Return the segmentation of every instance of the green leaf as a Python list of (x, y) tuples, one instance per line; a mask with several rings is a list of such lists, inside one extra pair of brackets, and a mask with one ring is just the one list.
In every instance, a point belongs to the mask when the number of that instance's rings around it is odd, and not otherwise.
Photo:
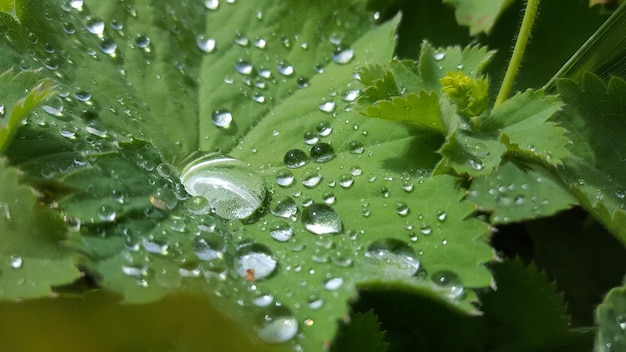
[(567, 189), (547, 171), (541, 168), (532, 168), (520, 169), (512, 163), (505, 163), (490, 175), (476, 178), (472, 182), (467, 199), (475, 203), (479, 210), (491, 212), (490, 220), (491, 224), (502, 224), (512, 222), (519, 222), (552, 215), (559, 211), (567, 209), (578, 202)]
[(598, 308), (596, 314), (596, 321), (599, 327), (596, 338), (594, 351), (599, 352), (619, 351), (626, 348), (626, 290), (623, 286), (611, 289), (605, 298), (603, 303)]
[(475, 35), (481, 32), (489, 33), (493, 27), (494, 23), (499, 16), (513, 1), (509, 0), (496, 0), (482, 1), (478, 2), (469, 0), (447, 0), (445, 2), (455, 7), (457, 11), (455, 11), (457, 22), (461, 25), (469, 26), (470, 31), (470, 35)]
[(493, 132), (499, 131), (501, 141), (506, 145), (509, 152), (519, 156), (538, 159), (552, 165), (560, 165), (562, 160), (568, 153), (566, 147), (569, 141), (565, 136), (565, 129), (548, 120), (555, 114), (562, 105), (555, 96), (544, 95), (541, 90), (537, 91), (528, 90), (512, 97), (493, 110), (491, 114), (481, 122), (481, 130)]
[(54, 294), (53, 286), (65, 285), (77, 279), (79, 275), (72, 253), (60, 243), (64, 240), (65, 229), (58, 215), (36, 203), (37, 196), (34, 190), (18, 183), (19, 173), (17, 169), (7, 166), (6, 160), (0, 159), (0, 234), (0, 240), (3, 244), (0, 248), (0, 299), (34, 298)]
[(331, 346), (331, 351), (357, 351), (386, 352), (389, 344), (384, 339), (384, 332), (380, 330), (379, 323), (375, 313), (371, 310), (364, 313), (356, 312), (351, 313), (348, 321), (343, 323), (339, 330), (338, 335)]
[(568, 147), (571, 155), (563, 160), (564, 167), (559, 173), (570, 186), (582, 205), (623, 241), (626, 241), (626, 213), (623, 209), (626, 195), (626, 175), (623, 165), (626, 152), (626, 147), (623, 126), (625, 119), (626, 81), (614, 77), (607, 86), (593, 74), (585, 75), (582, 85), (578, 85), (570, 80), (560, 80), (557, 85), (561, 96), (566, 105), (558, 114), (557, 120), (571, 132), (567, 135), (572, 142)]
[(2, 153), (10, 142), (20, 124), (27, 114), (39, 105), (44, 100), (53, 95), (53, 90), (54, 86), (51, 80), (45, 79), (41, 79), (37, 72), (31, 71), (25, 71), (14, 75), (10, 69), (0, 74), (0, 94), (3, 98), (0, 102), (0, 153)]
[(546, 276), (535, 268), (532, 264), (525, 267), (520, 260), (513, 260), (500, 263), (494, 263), (489, 266), (494, 274), (496, 285), (496, 290), (481, 293), (480, 298), (482, 310), (487, 324), (488, 338), (488, 351), (588, 351), (591, 346), (591, 341), (589, 333), (569, 330), (567, 314), (562, 296), (556, 293), (556, 287), (547, 281)]

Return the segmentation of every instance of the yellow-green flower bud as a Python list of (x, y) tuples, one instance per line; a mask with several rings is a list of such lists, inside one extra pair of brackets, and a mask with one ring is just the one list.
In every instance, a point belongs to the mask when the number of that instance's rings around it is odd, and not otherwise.
[(457, 107), (458, 113), (466, 117), (470, 117), (479, 115), (487, 109), (488, 105), (488, 81), (484, 75), (477, 79), (473, 79), (460, 72), (447, 72), (446, 76), (440, 79), (442, 93), (446, 94)]

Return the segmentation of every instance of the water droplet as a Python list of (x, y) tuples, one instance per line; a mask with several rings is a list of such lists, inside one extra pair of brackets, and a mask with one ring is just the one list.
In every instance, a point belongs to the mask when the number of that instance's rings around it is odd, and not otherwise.
[(324, 280), (323, 284), (324, 288), (330, 291), (332, 291), (336, 290), (342, 286), (344, 282), (343, 278), (339, 277), (335, 277), (328, 279)]
[(236, 44), (237, 44), (240, 46), (245, 47), (249, 45), (249, 41), (248, 37), (243, 34), (244, 33), (237, 32), (234, 40)]
[(330, 205), (335, 204), (336, 200), (335, 194), (331, 192), (327, 192), (322, 195), (322, 199), (326, 205), (327, 204)]
[(275, 270), (277, 266), (277, 261), (273, 256), (271, 250), (266, 246), (256, 243), (251, 243), (240, 247), (236, 254), (235, 264), (237, 272), (240, 276), (248, 281), (256, 281), (264, 279), (270, 276)]
[(293, 66), (286, 62), (282, 61), (278, 63), (277, 68), (278, 72), (282, 75), (288, 77), (293, 75), (294, 74), (294, 70)]
[[(215, 38), (207, 37), (203, 34), (197, 36), (196, 41), (198, 48), (202, 51), (206, 53), (213, 53), (216, 48), (216, 42)], [(239, 71), (237, 68), (238, 72), (242, 73), (244, 72)], [(248, 73), (243, 73), (246, 74), (250, 74)]]
[(116, 210), (111, 207), (106, 205), (104, 205), (99, 208), (98, 215), (101, 221), (108, 222), (114, 222), (117, 216)]
[(483, 163), (479, 160), (472, 159), (468, 159), (468, 163), (471, 169), (478, 171), (481, 171), (484, 167)]
[(313, 310), (317, 310), (323, 307), (324, 303), (324, 300), (318, 297), (314, 296), (313, 296), (311, 297), (310, 297), (307, 304), (309, 308)]
[(242, 59), (239, 59), (235, 65), (236, 70), (241, 74), (245, 75), (249, 75), (253, 72), (254, 68), (252, 64)]
[(325, 137), (331, 134), (332, 130), (332, 126), (329, 122), (325, 121), (322, 121), (317, 125), (316, 130), (318, 135), (324, 137)]
[(139, 34), (139, 35), (136, 36), (135, 40), (135, 44), (138, 48), (142, 49), (146, 49), (149, 47), (150, 43), (150, 39), (148, 36)]
[(348, 90), (344, 93), (343, 100), (347, 102), (351, 102), (355, 101), (358, 97), (360, 93), (361, 92), (357, 89), (351, 89), (353, 90)]
[(463, 296), (464, 292), (464, 288), (460, 279), (457, 274), (451, 271), (447, 270), (438, 271), (431, 276), (431, 280), (438, 286), (444, 288), (448, 290), (448, 297), (451, 301), (459, 298)]
[(375, 268), (381, 268), (384, 272), (384, 276), (401, 277), (409, 277), (414, 275), (418, 272), (420, 265), (417, 255), (411, 247), (406, 243), (400, 240), (391, 238), (377, 240), (370, 245), (365, 253), (366, 260)]
[(177, 204), (178, 200), (175, 194), (172, 190), (165, 188), (157, 188), (150, 196), (150, 203), (157, 208), (164, 210), (167, 209), (173, 209)]
[(256, 38), (253, 42), (254, 46), (260, 49), (264, 49), (266, 47), (267, 43), (265, 39), (261, 38)]
[(19, 256), (10, 256), (9, 259), (9, 266), (14, 269), (20, 269), (23, 265), (23, 258)]
[(279, 199), (272, 199), (270, 206), (270, 211), (273, 215), (284, 218), (290, 218), (297, 213), (297, 205), (293, 198), (287, 196), (283, 198)]
[(339, 179), (339, 184), (341, 187), (346, 189), (351, 188), (354, 182), (354, 180), (351, 175), (352, 174), (345, 174), (341, 175)]
[(217, 10), (219, 6), (219, 0), (205, 0), (204, 5), (205, 3), (205, 7), (210, 10)]
[(305, 77), (298, 77), (296, 81), (296, 84), (298, 88), (302, 89), (306, 88), (310, 86), (310, 81)]
[(302, 176), (302, 184), (307, 187), (310, 188), (315, 187), (321, 182), (322, 178), (322, 176), (318, 170), (313, 168), (308, 168), (310, 169), (305, 170)]
[(302, 222), (307, 230), (317, 235), (340, 233), (343, 229), (341, 220), (336, 212), (332, 208), (325, 204), (321, 203), (315, 203), (305, 209), (305, 210), (302, 216)]
[(341, 65), (349, 63), (354, 57), (354, 50), (350, 48), (342, 49), (344, 48), (337, 47), (333, 54), (332, 58), (334, 62)]
[(436, 214), (436, 217), (439, 222), (444, 222), (447, 218), (447, 214), (446, 212), (442, 210), (438, 210)]
[(257, 331), (259, 338), (268, 343), (282, 343), (290, 340), (298, 333), (298, 324), (297, 320), (289, 310), (283, 306), (275, 306), (269, 313), (264, 315), (261, 320), (260, 325)]
[(228, 128), (233, 120), (231, 113), (228, 110), (224, 109), (217, 109), (212, 112), (212, 120), (215, 126), (217, 127), (224, 128)]
[(398, 202), (396, 206), (396, 213), (401, 216), (403, 217), (409, 215), (410, 211), (410, 209), (408, 205), (404, 202)]
[(294, 176), (292, 172), (288, 169), (282, 169), (277, 172), (276, 177), (276, 183), (281, 186), (284, 187), (288, 187), (292, 185), (294, 180)]
[(311, 157), (315, 162), (319, 163), (323, 163), (327, 162), (335, 158), (334, 150), (330, 144), (326, 143), (317, 143), (311, 148), (310, 153)]
[(92, 18), (87, 21), (86, 29), (91, 33), (100, 36), (104, 32), (105, 24), (103, 21), (98, 19)]
[(318, 134), (312, 131), (306, 131), (303, 136), (304, 138), (304, 142), (309, 145), (312, 145), (318, 142), (319, 142), (319, 138)]
[(202, 237), (196, 238), (192, 244), (193, 251), (199, 260), (204, 261), (220, 261), (224, 259), (225, 241), (220, 237), (214, 235), (210, 237)]
[(257, 93), (256, 93), (252, 96), (252, 100), (256, 102), (256, 103), (263, 104), (266, 102), (266, 99), (264, 95)]
[(273, 222), (270, 226), (270, 236), (274, 239), (280, 242), (285, 242), (292, 238), (293, 234), (293, 228), (287, 222), (282, 220), (278, 220)]
[(80, 10), (82, 8), (83, 4), (83, 0), (70, 0), (70, 2), (69, 3), (72, 8)]
[(329, 114), (334, 112), (336, 108), (336, 105), (334, 101), (327, 101), (320, 104), (319, 105), (319, 110), (325, 113), (329, 113)]
[(437, 49), (439, 50), (436, 50), (433, 56), (433, 57), (435, 60), (440, 61), (444, 59), (446, 55), (445, 51), (441, 49)]
[(115, 41), (111, 38), (107, 38), (107, 39), (102, 40), (99, 45), (100, 50), (105, 54), (110, 55), (114, 55), (117, 49), (117, 45)]
[(273, 303), (274, 302), (274, 298), (273, 296), (269, 294), (265, 294), (255, 298), (252, 301), (255, 306), (260, 307), (266, 307)]
[(205, 197), (218, 216), (227, 219), (241, 219), (246, 218), (256, 211), (264, 201), (266, 194), (266, 188), (262, 178), (244, 163), (226, 155), (214, 153), (198, 156), (197, 152), (190, 156), (181, 173), (181, 181), (188, 193), (192, 195)]
[(303, 151), (299, 149), (291, 149), (286, 153), (284, 157), (284, 161), (285, 165), (289, 168), (300, 168), (308, 163), (308, 158), (307, 154)]
[(364, 148), (362, 143), (358, 141), (354, 140), (348, 143), (348, 149), (350, 153), (355, 154), (361, 154), (364, 152)]
[(432, 227), (427, 224), (422, 224), (422, 226), (420, 228), (420, 233), (422, 233), (424, 235), (429, 235), (431, 234), (433, 230)]
[(626, 197), (626, 190), (622, 188), (618, 188), (615, 192), (616, 197), (621, 200), (625, 199)]

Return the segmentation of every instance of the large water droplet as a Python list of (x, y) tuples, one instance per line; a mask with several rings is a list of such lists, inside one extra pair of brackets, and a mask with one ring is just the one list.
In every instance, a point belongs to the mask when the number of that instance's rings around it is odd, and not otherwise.
[(297, 320), (289, 310), (283, 306), (275, 306), (266, 314), (262, 318), (257, 331), (258, 336), (264, 341), (270, 343), (282, 343), (290, 340), (298, 333), (298, 324)]
[(236, 70), (241, 74), (245, 75), (249, 75), (253, 72), (254, 68), (252, 64), (240, 58), (235, 65)]
[(194, 196), (201, 196), (207, 199), (217, 215), (226, 219), (242, 219), (249, 216), (260, 207), (266, 195), (266, 188), (262, 178), (245, 164), (238, 160), (226, 155), (214, 153), (203, 155), (195, 153), (183, 160), (180, 165), (185, 165), (181, 172), (181, 181), (188, 193)]
[(366, 260), (376, 268), (383, 270), (385, 276), (400, 277), (409, 277), (415, 275), (419, 269), (420, 265), (417, 255), (408, 244), (400, 240), (389, 238), (387, 239), (381, 239), (374, 242), (369, 246), (365, 254)]
[(343, 229), (341, 220), (339, 216), (332, 208), (325, 204), (319, 203), (314, 203), (305, 210), (302, 217), (302, 221), (306, 229), (311, 232), (318, 235), (327, 234), (340, 233)]
[(204, 52), (207, 53), (211, 53), (215, 50), (216, 46), (216, 41), (214, 38), (206, 37), (205, 35), (201, 34), (196, 39), (196, 43), (199, 49)]
[(344, 282), (343, 278), (339, 277), (336, 277), (325, 280), (324, 280), (323, 284), (325, 289), (332, 291), (336, 290), (342, 286)]
[(338, 47), (334, 52), (332, 57), (334, 62), (341, 65), (349, 63), (354, 57), (354, 50), (350, 48), (342, 48)]
[(236, 254), (235, 263), (237, 273), (243, 278), (248, 281), (256, 281), (264, 279), (271, 275), (276, 269), (277, 265), (277, 261), (273, 256), (271, 250), (266, 246), (256, 243), (252, 243), (241, 246)]
[(286, 76), (288, 77), (293, 75), (294, 74), (294, 70), (293, 66), (286, 62), (281, 61), (281, 62), (278, 63), (277, 68), (278, 71), (281, 75)]

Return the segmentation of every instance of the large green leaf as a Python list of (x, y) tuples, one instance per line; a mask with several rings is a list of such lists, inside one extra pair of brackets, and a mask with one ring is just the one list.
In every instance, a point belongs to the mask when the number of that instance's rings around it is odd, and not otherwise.
[(626, 238), (626, 213), (624, 209), (626, 194), (626, 170), (623, 166), (626, 155), (626, 147), (623, 128), (626, 117), (626, 82), (618, 78), (611, 79), (607, 87), (597, 76), (587, 74), (580, 86), (570, 80), (560, 80), (557, 84), (561, 96), (566, 106), (558, 115), (558, 121), (570, 131), (568, 136), (572, 142), (568, 147), (571, 155), (563, 160), (564, 167), (561, 171), (561, 176), (567, 181), (582, 205), (602, 222), (624, 242)]
[(75, 260), (70, 250), (62, 246), (65, 230), (62, 220), (50, 210), (37, 203), (37, 193), (27, 186), (19, 184), (19, 171), (6, 165), (6, 159), (0, 159), (0, 228), (0, 240), (3, 244), (0, 248), (0, 299), (11, 299), (40, 297), (54, 294), (53, 287), (68, 284), (79, 278), (79, 272), (75, 265)]

